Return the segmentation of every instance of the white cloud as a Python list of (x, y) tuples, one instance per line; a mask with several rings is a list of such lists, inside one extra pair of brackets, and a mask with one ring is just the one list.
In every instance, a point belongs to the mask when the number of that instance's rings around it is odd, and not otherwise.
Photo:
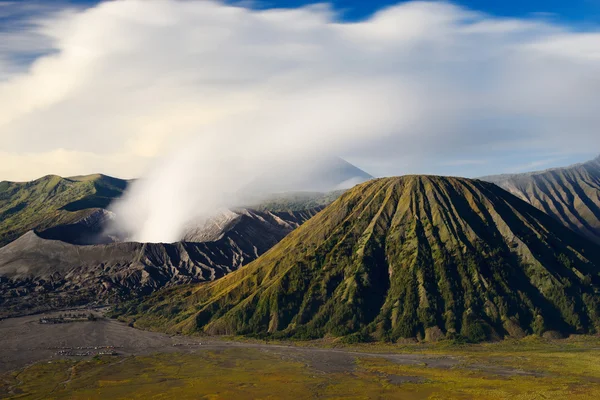
[[(293, 154), (303, 159), (317, 153), (342, 155), (374, 174), (396, 174), (408, 171), (442, 172), (434, 168), (458, 160), (497, 158), (513, 149), (525, 152), (573, 154), (600, 148), (600, 113), (596, 112), (600, 97), (600, 32), (581, 33), (541, 20), (499, 19), (446, 3), (406, 3), (381, 11), (367, 20), (355, 23), (341, 23), (327, 6), (259, 11), (207, 1), (154, 1), (130, 0), (106, 2), (90, 9), (47, 14), (27, 33), (51, 43), (51, 54), (39, 58), (28, 69), (17, 73), (0, 60), (0, 132), (4, 157), (0, 158), (0, 171), (5, 179), (33, 178), (55, 170), (57, 149), (73, 158), (61, 170), (66, 176), (96, 170), (130, 178), (147, 170), (154, 192), (140, 189), (138, 196), (165, 198), (141, 208), (145, 217), (188, 196), (187, 204), (179, 207), (182, 215), (198, 207), (198, 197), (203, 197), (207, 208), (223, 201), (224, 186), (232, 192)], [(152, 224), (152, 232), (180, 217), (162, 213)], [(10, 42), (14, 33), (0, 33), (0, 43)], [(189, 193), (189, 185), (201, 185), (203, 194)]]

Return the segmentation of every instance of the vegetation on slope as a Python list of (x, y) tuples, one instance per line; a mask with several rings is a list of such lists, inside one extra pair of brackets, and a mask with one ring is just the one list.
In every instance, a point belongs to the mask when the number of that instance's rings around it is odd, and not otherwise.
[(483, 180), (495, 183), (560, 221), (564, 225), (600, 244), (600, 156), (588, 162), (564, 168), (559, 168), (530, 173), (484, 177)]
[(398, 178), (376, 179), (355, 187), (292, 233), (252, 264), (212, 283), (160, 292), (138, 305), (125, 310), (138, 326), (183, 333), (236, 334), (267, 335), (273, 337), (314, 338), (328, 336), (347, 336), (348, 340), (395, 340), (415, 337), (433, 340), (443, 337), (458, 337), (473, 341), (551, 331), (567, 332), (597, 332), (600, 328), (600, 305), (598, 296), (600, 255), (597, 247), (538, 210), (493, 184), (469, 179), (426, 176), (408, 176)]
[[(111, 217), (99, 211), (107, 208), (111, 201), (122, 195), (127, 186), (127, 181), (98, 174), (63, 178), (52, 174), (30, 182), (0, 182), (0, 248), (33, 228), (46, 238), (65, 241), (76, 244), (94, 244), (115, 241), (116, 237), (100, 237), (102, 226)], [(264, 215), (272, 213), (275, 217), (291, 223), (284, 234), (277, 234), (278, 238), (269, 247), (280, 240), (283, 236), (340, 196), (343, 190), (331, 192), (292, 192), (276, 194), (250, 208), (228, 211), (229, 214), (256, 214), (263, 219)], [(189, 231), (181, 239), (185, 241), (206, 241), (201, 240), (206, 233), (219, 238), (225, 231), (213, 232), (210, 227), (197, 226), (191, 223)], [(237, 224), (239, 218), (234, 218), (229, 225)], [(207, 227), (210, 232), (203, 232)]]
[(12, 241), (31, 229), (42, 230), (61, 225), (75, 222), (89, 215), (98, 208), (105, 208), (115, 198), (122, 194), (127, 185), (127, 181), (98, 174), (78, 177), (64, 178), (54, 175), (49, 175), (33, 181), (20, 183), (4, 181), (0, 182), (0, 247)]

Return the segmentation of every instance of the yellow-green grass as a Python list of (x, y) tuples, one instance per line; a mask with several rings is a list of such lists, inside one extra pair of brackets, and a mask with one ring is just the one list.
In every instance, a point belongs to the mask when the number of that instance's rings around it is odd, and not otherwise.
[[(0, 382), (0, 397), (27, 399), (53, 398), (58, 399), (132, 398), (183, 399), (294, 399), (315, 398), (338, 399), (556, 399), (600, 399), (600, 339), (595, 337), (577, 337), (565, 340), (553, 341), (532, 338), (516, 341), (461, 346), (451, 345), (408, 345), (397, 347), (382, 344), (353, 346), (347, 350), (375, 352), (419, 352), (454, 357), (460, 362), (450, 368), (424, 363), (409, 365), (398, 364), (372, 354), (356, 355), (356, 365), (347, 372), (327, 373), (310, 367), (302, 357), (289, 357), (285, 349), (270, 351), (253, 348), (232, 348), (220, 351), (202, 351), (192, 354), (176, 353), (129, 357), (108, 357), (84, 361), (60, 361), (42, 363), (2, 376)], [(407, 377), (418, 382), (399, 382)]]

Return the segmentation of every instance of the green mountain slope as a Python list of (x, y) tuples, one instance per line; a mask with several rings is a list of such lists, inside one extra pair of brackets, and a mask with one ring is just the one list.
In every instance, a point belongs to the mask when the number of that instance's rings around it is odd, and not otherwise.
[(509, 175), (503, 175), (484, 177), (480, 179), (495, 183), (541, 210), (554, 217), (566, 226), (600, 244), (600, 156), (588, 162), (567, 167), (529, 173)]
[(597, 247), (538, 210), (493, 184), (469, 179), (427, 176), (408, 176), (373, 180), (355, 187), (293, 232), (253, 263), (212, 283), (192, 287), (186, 286), (157, 293), (139, 305), (123, 310), (140, 327), (187, 333), (271, 335), (275, 337), (315, 338), (331, 335), (361, 339), (392, 340), (415, 337), (430, 339), (461, 336), (473, 341), (551, 331), (570, 332), (597, 332), (600, 328), (600, 253)]
[(107, 207), (114, 198), (119, 197), (127, 186), (127, 181), (98, 174), (68, 178), (64, 178), (54, 175), (49, 175), (33, 181), (20, 183), (4, 181), (0, 182), (0, 246), (5, 245), (32, 229), (43, 230), (56, 226), (75, 222), (90, 215), (95, 209)]

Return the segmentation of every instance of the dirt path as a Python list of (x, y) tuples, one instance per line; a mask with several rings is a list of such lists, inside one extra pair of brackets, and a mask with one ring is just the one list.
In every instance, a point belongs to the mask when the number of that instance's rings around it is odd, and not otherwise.
[(272, 353), (275, 353), (285, 357), (306, 360), (307, 364), (316, 369), (325, 372), (346, 372), (353, 368), (354, 362), (356, 358), (382, 358), (398, 364), (407, 365), (424, 365), (436, 368), (450, 368), (460, 363), (461, 359), (451, 356), (441, 356), (420, 354), (384, 353), (361, 352), (344, 349), (335, 349), (312, 347), (289, 346), (277, 344), (268, 344), (210, 340), (202, 342), (202, 348), (208, 350), (208, 349), (219, 350), (238, 347), (245, 348), (253, 348)]
[[(421, 365), (434, 368), (452, 368), (465, 362), (463, 358), (447, 355), (433, 355), (410, 353), (385, 353), (363, 352), (344, 349), (338, 349), (244, 342), (228, 341), (215, 338), (205, 338), (181, 336), (171, 336), (165, 334), (134, 329), (119, 321), (100, 318), (96, 321), (75, 322), (62, 324), (40, 324), (38, 315), (7, 319), (0, 321), (0, 334), (2, 349), (0, 353), (0, 373), (20, 369), (36, 362), (59, 359), (82, 359), (91, 357), (107, 347), (112, 347), (119, 357), (157, 353), (216, 351), (223, 351), (234, 348), (251, 348), (274, 354), (282, 358), (302, 362), (316, 371), (324, 373), (347, 372), (354, 370), (357, 358), (382, 358), (401, 365)], [(525, 371), (489, 365), (461, 365), (467, 368), (505, 376), (518, 375), (539, 375), (533, 371)], [(60, 350), (73, 353), (84, 352), (91, 353), (86, 357), (61, 355)]]

